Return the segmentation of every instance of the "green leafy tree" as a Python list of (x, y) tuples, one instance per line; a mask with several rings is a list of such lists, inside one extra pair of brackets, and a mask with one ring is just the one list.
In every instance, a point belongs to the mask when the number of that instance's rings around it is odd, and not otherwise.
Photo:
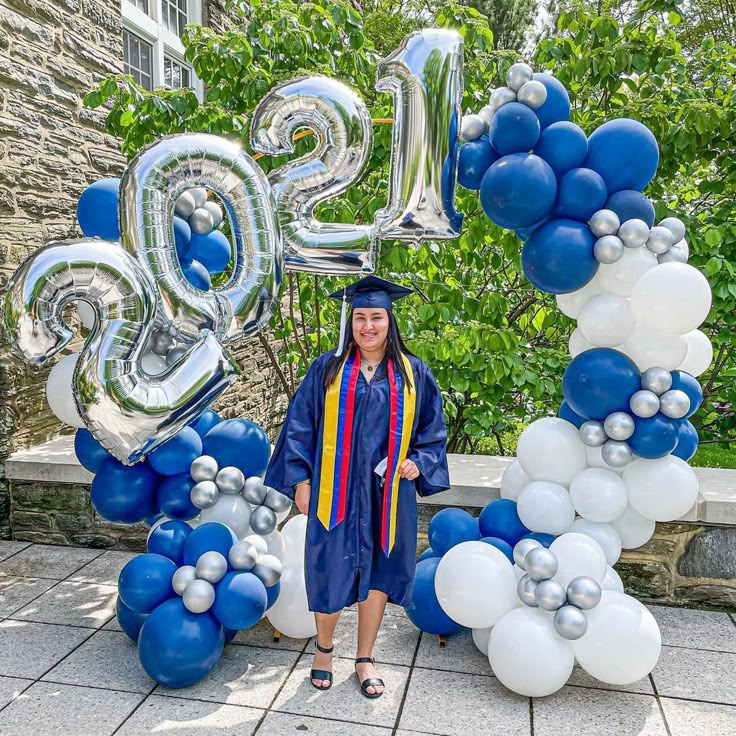
[(474, 8), (488, 20), (489, 27), (494, 36), (494, 48), (514, 50), (521, 53), (529, 46), (530, 36), (537, 13), (539, 4), (536, 0), (464, 0), (464, 4)]

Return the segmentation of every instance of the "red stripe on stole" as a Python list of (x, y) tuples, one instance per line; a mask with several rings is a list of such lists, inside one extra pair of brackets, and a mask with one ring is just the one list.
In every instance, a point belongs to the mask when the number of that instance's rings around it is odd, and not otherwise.
[(349, 465), (351, 448), (355, 401), (355, 392), (359, 374), (361, 359), (359, 350), (357, 350), (355, 360), (352, 366), (348, 386), (348, 397), (344, 427), (343, 448), (340, 471), (340, 480), (338, 500), (338, 512), (336, 521), (337, 525), (344, 520), (346, 509)]
[(396, 436), (398, 415), (398, 401), (395, 372), (393, 362), (390, 358), (388, 364), (389, 393), (390, 397), (389, 407), (390, 411), (389, 426), (388, 461), (384, 479), (384, 488), (382, 518), (382, 546), (385, 552), (388, 548), (389, 540), (387, 536), (389, 532), (388, 518), (390, 513), (390, 500), (392, 489), (394, 471), (393, 462), (395, 451)]

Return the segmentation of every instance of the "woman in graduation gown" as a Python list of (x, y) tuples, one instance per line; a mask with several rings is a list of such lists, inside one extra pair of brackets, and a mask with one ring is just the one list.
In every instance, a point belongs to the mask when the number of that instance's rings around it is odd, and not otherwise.
[(331, 687), (332, 637), (341, 610), (359, 601), (356, 670), (364, 696), (379, 697), (385, 688), (370, 658), (387, 601), (401, 605), (409, 603), (415, 569), (417, 526), (416, 491), (424, 497), (450, 488), (446, 457), (446, 432), (440, 392), (428, 367), (404, 347), (392, 309), (394, 302), (412, 291), (371, 275), (332, 295), (352, 306), (348, 321), (343, 316), (339, 349), (323, 354), (314, 362), (292, 400), (265, 477), (265, 483), (294, 499), (300, 510), (308, 516), (305, 557), (306, 586), (310, 610), (316, 612), (317, 650), (310, 681), (322, 690)]

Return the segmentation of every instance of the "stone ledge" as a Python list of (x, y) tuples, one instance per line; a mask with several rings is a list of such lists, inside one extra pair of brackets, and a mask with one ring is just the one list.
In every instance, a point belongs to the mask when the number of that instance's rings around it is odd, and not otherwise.
[[(500, 497), (500, 482), (503, 471), (515, 458), (478, 455), (449, 455), (449, 464), (452, 489), (427, 498), (420, 498), (419, 503), (428, 507), (436, 506), (440, 507), (453, 506), (475, 509), (481, 508), (490, 501)], [(9, 480), (60, 484), (75, 484), (90, 485), (93, 475), (79, 464), (73, 450), (73, 435), (67, 435), (19, 452), (14, 453), (7, 458), (5, 472)], [(736, 526), (736, 470), (701, 468), (694, 468), (700, 484), (700, 490), (698, 500), (692, 509), (678, 521), (685, 522)]]

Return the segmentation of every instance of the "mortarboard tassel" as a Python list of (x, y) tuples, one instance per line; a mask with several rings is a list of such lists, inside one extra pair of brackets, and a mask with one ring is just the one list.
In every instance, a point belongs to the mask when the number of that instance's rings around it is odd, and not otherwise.
[(340, 334), (338, 347), (336, 352), (336, 356), (341, 356), (345, 346), (346, 328), (347, 303), (346, 296), (346, 289), (343, 288), (342, 306), (341, 310), (340, 327)]

